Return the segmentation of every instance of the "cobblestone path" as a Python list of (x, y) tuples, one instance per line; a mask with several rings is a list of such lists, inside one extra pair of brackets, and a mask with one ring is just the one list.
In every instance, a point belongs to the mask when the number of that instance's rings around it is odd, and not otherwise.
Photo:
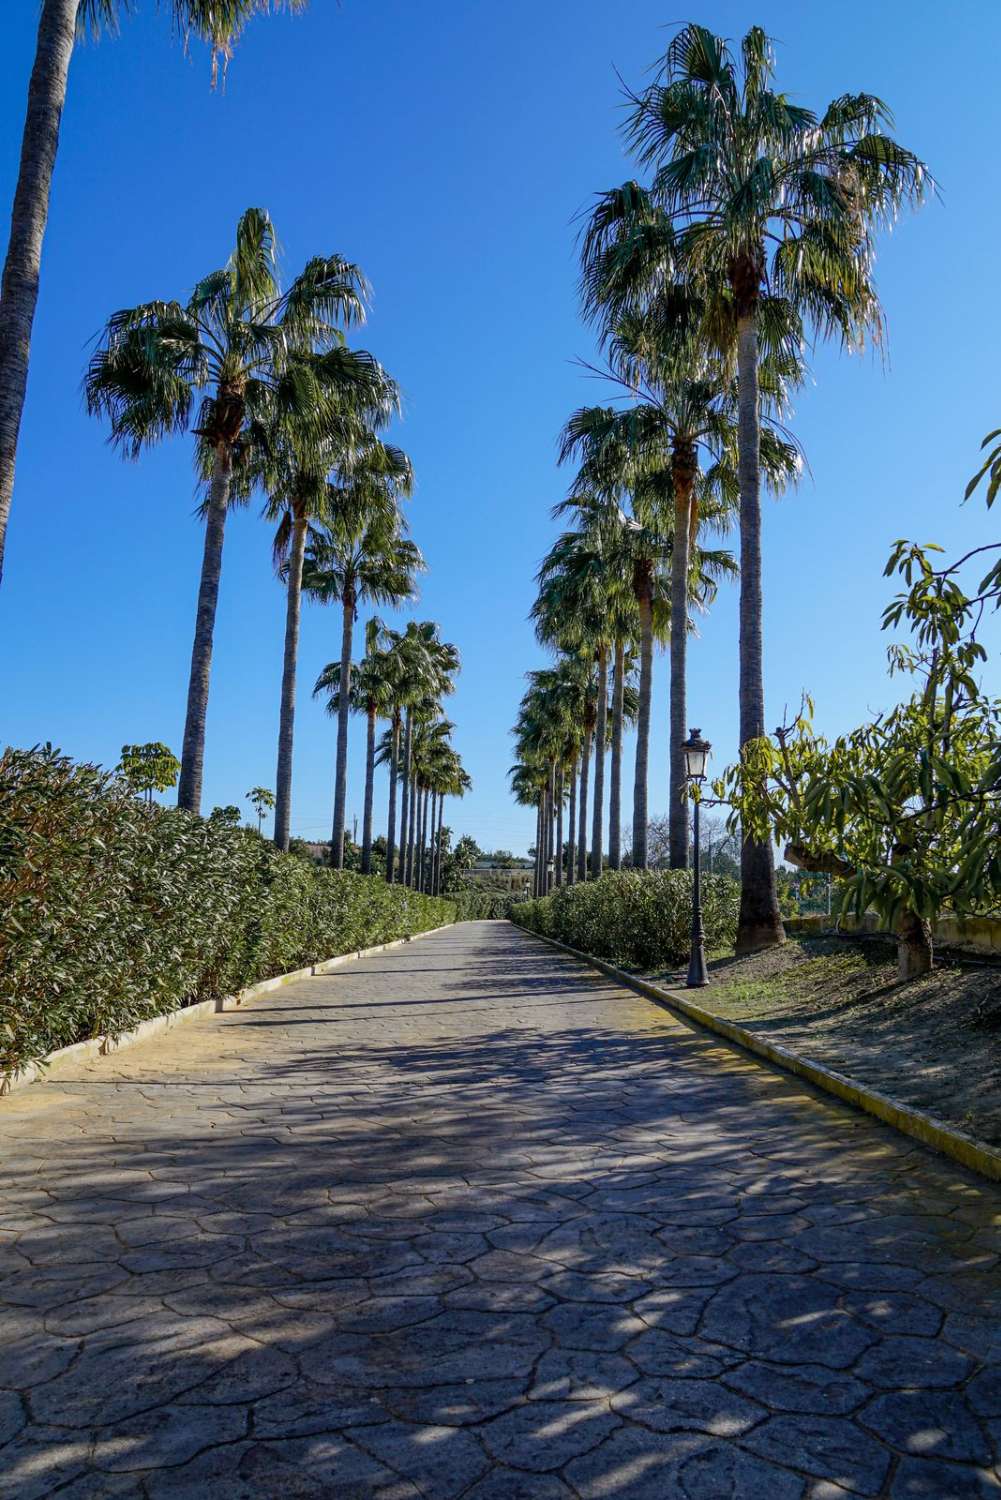
[(184, 1027), (0, 1104), (0, 1492), (6, 1500), (43, 1496), (210, 1500), (369, 1500), (845, 1500), (855, 1496), (923, 1500), (1001, 1496), (1000, 1193), (866, 1120), (688, 1030), (660, 1010), (503, 923), (472, 923), (279, 991), (236, 1013)]

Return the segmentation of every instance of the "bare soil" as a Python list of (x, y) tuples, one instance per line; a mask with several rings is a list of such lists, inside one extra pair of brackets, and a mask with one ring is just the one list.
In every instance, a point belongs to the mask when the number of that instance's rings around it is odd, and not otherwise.
[[(904, 984), (897, 982), (895, 948), (880, 938), (793, 937), (782, 947), (742, 958), (723, 956), (711, 959), (712, 986), (696, 997), (705, 1008), (964, 1130), (993, 1146), (1001, 1146), (1001, 966), (938, 958), (932, 974)], [(660, 982), (678, 983), (677, 973), (650, 976)]]

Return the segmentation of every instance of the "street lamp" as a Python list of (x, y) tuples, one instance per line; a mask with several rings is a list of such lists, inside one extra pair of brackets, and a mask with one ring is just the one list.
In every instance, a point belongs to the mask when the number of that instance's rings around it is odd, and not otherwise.
[[(701, 906), (700, 822), (700, 801), (697, 796), (694, 800), (694, 842), (693, 897), (690, 960), (686, 982), (687, 987), (704, 987), (709, 984), (704, 947), (704, 936)], [(702, 738), (699, 729), (694, 728), (683, 745), (687, 782), (699, 786), (705, 779), (707, 765), (711, 749), (710, 743)]]

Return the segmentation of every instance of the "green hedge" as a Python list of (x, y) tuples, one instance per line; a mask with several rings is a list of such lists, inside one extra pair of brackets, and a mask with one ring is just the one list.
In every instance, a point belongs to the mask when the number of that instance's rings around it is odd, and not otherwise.
[(455, 904), (457, 921), (507, 918), (511, 916), (514, 906), (522, 904), (522, 899), (504, 891), (480, 890), (473, 888), (468, 888), (458, 892), (451, 892), (447, 898)]
[[(623, 967), (645, 971), (682, 964), (689, 956), (692, 902), (692, 876), (690, 871), (609, 871), (596, 881), (561, 887), (546, 898), (518, 904), (511, 912), (512, 920), (526, 928)], [(739, 884), (727, 876), (703, 876), (703, 915), (707, 949), (722, 948), (735, 940), (739, 904)]]
[(318, 869), (292, 856), (280, 854), (254, 831), (139, 801), (118, 778), (96, 766), (77, 764), (48, 747), (0, 755), (0, 1076), (20, 1070), (52, 1049), (92, 1036), (120, 1033), (153, 1016), (205, 999), (222, 997), (255, 982), (322, 959), (428, 930), (454, 921), (454, 904), (384, 883), (384, 878)]

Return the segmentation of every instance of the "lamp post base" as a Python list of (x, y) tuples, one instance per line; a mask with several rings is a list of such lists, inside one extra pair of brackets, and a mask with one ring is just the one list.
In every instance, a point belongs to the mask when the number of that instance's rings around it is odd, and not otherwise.
[(700, 945), (693, 950), (686, 978), (686, 988), (697, 988), (709, 986), (710, 981), (704, 951)]

